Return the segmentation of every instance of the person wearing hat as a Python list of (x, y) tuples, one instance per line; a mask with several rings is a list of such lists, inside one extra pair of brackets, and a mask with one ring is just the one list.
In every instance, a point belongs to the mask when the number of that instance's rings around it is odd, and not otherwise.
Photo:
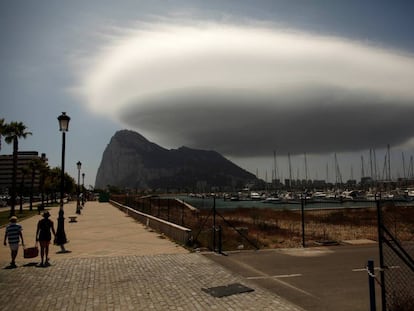
[(10, 222), (8, 225), (7, 225), (4, 238), (4, 244), (6, 247), (7, 243), (6, 240), (8, 241), (11, 252), (11, 262), (9, 267), (11, 268), (15, 268), (17, 267), (15, 262), (18, 252), (20, 238), (22, 242), (23, 247), (24, 246), (24, 242), (22, 232), (22, 226), (19, 224), (17, 224), (17, 216), (13, 216), (9, 218)]
[(41, 267), (50, 266), (48, 257), (49, 253), (49, 246), (51, 239), (51, 232), (55, 237), (55, 231), (53, 221), (49, 219), (50, 213), (47, 211), (43, 213), (43, 219), (39, 220), (37, 227), (36, 236), (36, 243), (39, 242), (41, 250), (40, 252), (41, 256), (41, 263), (38, 265)]

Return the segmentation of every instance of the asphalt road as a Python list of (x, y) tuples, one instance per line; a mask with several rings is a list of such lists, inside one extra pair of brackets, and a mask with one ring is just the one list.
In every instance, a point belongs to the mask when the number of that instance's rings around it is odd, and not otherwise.
[[(298, 249), (268, 250), (232, 252), (224, 256), (213, 253), (205, 254), (211, 259), (232, 271), (237, 273), (243, 277), (250, 280), (287, 300), (292, 302), (308, 311), (322, 311), (326, 310), (345, 311), (364, 311), (369, 310), (369, 298), (368, 275), (365, 268), (369, 259), (374, 260), (375, 268), (379, 267), (378, 250), (377, 244), (370, 244), (366, 245), (338, 246)], [(376, 283), (376, 293), (377, 309), (380, 310), (380, 287)], [(376, 274), (379, 280), (379, 273), (376, 269)]]

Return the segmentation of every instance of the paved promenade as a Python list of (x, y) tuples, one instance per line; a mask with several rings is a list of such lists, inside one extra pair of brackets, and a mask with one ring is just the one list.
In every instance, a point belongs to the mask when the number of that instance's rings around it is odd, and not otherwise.
[[(234, 274), (200, 254), (190, 252), (157, 233), (150, 230), (107, 203), (88, 202), (83, 210), (76, 223), (68, 223), (68, 215), (75, 215), (75, 203), (65, 204), (65, 229), (69, 243), (65, 246), (71, 253), (57, 254), (60, 248), (51, 244), (50, 255), (51, 266), (43, 268), (36, 266), (40, 258), (30, 259), (23, 259), (22, 249), (19, 250), (16, 269), (4, 269), (10, 261), (10, 252), (8, 247), (0, 246), (0, 310), (181, 310), (303, 310), (298, 307)], [(202, 290), (208, 288), (227, 285), (239, 282), (255, 291), (217, 298)], [(22, 226), (26, 246), (34, 246), (36, 225), (41, 216), (18, 221)], [(58, 207), (50, 209), (51, 219), (56, 223)], [(2, 240), (4, 236), (4, 228), (0, 228), (0, 233)]]

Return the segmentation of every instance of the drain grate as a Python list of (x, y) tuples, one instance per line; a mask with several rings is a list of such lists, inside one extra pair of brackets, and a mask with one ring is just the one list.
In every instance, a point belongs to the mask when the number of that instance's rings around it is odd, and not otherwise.
[(219, 298), (236, 294), (251, 292), (255, 290), (238, 283), (233, 283), (235, 284), (230, 284), (225, 286), (221, 286), (208, 288), (202, 288), (203, 291), (209, 294), (214, 297), (218, 297)]

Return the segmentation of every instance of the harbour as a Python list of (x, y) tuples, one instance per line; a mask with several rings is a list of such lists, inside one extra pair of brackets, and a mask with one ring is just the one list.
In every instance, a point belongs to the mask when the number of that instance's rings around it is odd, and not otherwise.
[[(329, 199), (324, 199), (308, 196), (301, 198), (298, 193), (289, 198), (281, 196), (264, 196), (260, 199), (250, 199), (247, 197), (236, 199), (225, 194), (218, 196), (214, 196), (214, 194), (189, 194), (187, 195), (179, 195), (177, 198), (199, 209), (207, 209), (215, 207), (219, 209), (254, 208), (266, 208), (284, 210), (296, 210), (301, 209), (303, 204), (305, 209), (317, 209), (360, 208), (369, 208), (376, 207), (376, 199), (380, 199), (379, 194), (377, 198), (369, 196), (364, 198), (361, 197), (356, 199), (345, 198), (341, 197)], [(392, 202), (397, 205), (414, 206), (414, 200), (410, 197), (392, 197), (388, 194), (384, 194), (380, 197), (382, 202)]]

